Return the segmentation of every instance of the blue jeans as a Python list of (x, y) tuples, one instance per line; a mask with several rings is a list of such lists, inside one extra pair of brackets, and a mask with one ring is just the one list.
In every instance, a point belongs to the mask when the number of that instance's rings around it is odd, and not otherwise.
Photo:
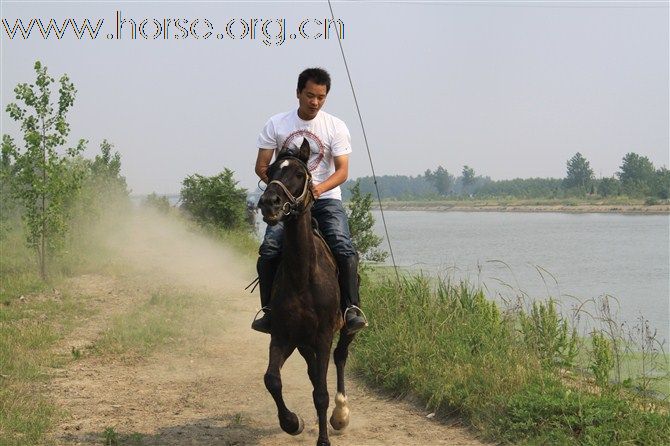
[[(329, 246), (336, 258), (348, 257), (357, 255), (356, 251), (352, 244), (349, 230), (347, 214), (340, 199), (318, 199), (314, 204), (311, 211), (312, 217), (316, 219), (320, 230)], [(260, 256), (264, 258), (273, 258), (278, 257), (281, 253), (283, 243), (284, 231), (284, 223), (280, 221), (277, 225), (273, 226), (268, 225), (265, 234), (264, 239), (259, 249)]]

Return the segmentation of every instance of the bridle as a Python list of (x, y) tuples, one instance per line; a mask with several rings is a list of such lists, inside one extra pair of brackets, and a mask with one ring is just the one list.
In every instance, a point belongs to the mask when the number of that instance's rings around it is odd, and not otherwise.
[(280, 180), (273, 180), (268, 183), (268, 187), (273, 184), (277, 184), (282, 189), (288, 200), (284, 204), (282, 207), (282, 211), (285, 216), (288, 216), (297, 211), (302, 205), (303, 207), (297, 214), (301, 214), (306, 210), (306, 206), (303, 205), (308, 195), (312, 193), (310, 186), (312, 179), (311, 174), (306, 164), (298, 158), (294, 156), (284, 156), (275, 161), (275, 163), (281, 161), (279, 160), (293, 159), (299, 162), (306, 175), (304, 185), (301, 194), (296, 198)]

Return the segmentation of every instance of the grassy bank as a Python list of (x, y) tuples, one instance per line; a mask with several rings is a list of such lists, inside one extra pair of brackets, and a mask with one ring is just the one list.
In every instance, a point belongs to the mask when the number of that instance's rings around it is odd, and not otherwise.
[[(405, 278), (400, 287), (390, 277), (371, 280), (364, 288), (363, 304), (373, 325), (361, 333), (354, 348), (353, 366), (368, 382), (397, 394), (415, 394), (430, 409), (442, 415), (455, 414), (464, 418), (487, 439), (513, 444), (667, 444), (670, 440), (670, 419), (667, 402), (649, 398), (632, 391), (637, 383), (613, 384), (609, 380), (613, 367), (611, 347), (605, 340), (594, 347), (590, 340), (579, 339), (549, 304), (536, 306), (536, 311), (507, 310), (486, 299), (482, 292), (464, 284), (434, 283), (423, 277)], [(583, 373), (584, 367), (594, 373)]]

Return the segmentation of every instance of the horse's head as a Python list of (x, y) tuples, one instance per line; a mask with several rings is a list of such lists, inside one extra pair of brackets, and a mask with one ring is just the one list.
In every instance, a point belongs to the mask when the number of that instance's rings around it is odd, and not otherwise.
[(261, 196), (258, 205), (261, 210), (264, 221), (269, 225), (274, 225), (288, 216), (302, 213), (313, 201), (311, 190), (311, 176), (307, 164), (310, 154), (309, 142), (304, 139), (300, 149), (282, 149), (279, 153), (275, 162), (271, 164), (267, 172), (269, 182), (265, 191)]

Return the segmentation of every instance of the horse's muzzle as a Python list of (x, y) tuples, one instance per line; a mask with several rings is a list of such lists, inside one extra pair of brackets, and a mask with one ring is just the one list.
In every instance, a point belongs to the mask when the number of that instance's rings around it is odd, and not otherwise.
[(258, 206), (260, 209), (263, 216), (263, 221), (272, 227), (281, 221), (283, 214), (281, 205), (282, 201), (278, 194), (271, 192), (266, 192), (260, 198)]

